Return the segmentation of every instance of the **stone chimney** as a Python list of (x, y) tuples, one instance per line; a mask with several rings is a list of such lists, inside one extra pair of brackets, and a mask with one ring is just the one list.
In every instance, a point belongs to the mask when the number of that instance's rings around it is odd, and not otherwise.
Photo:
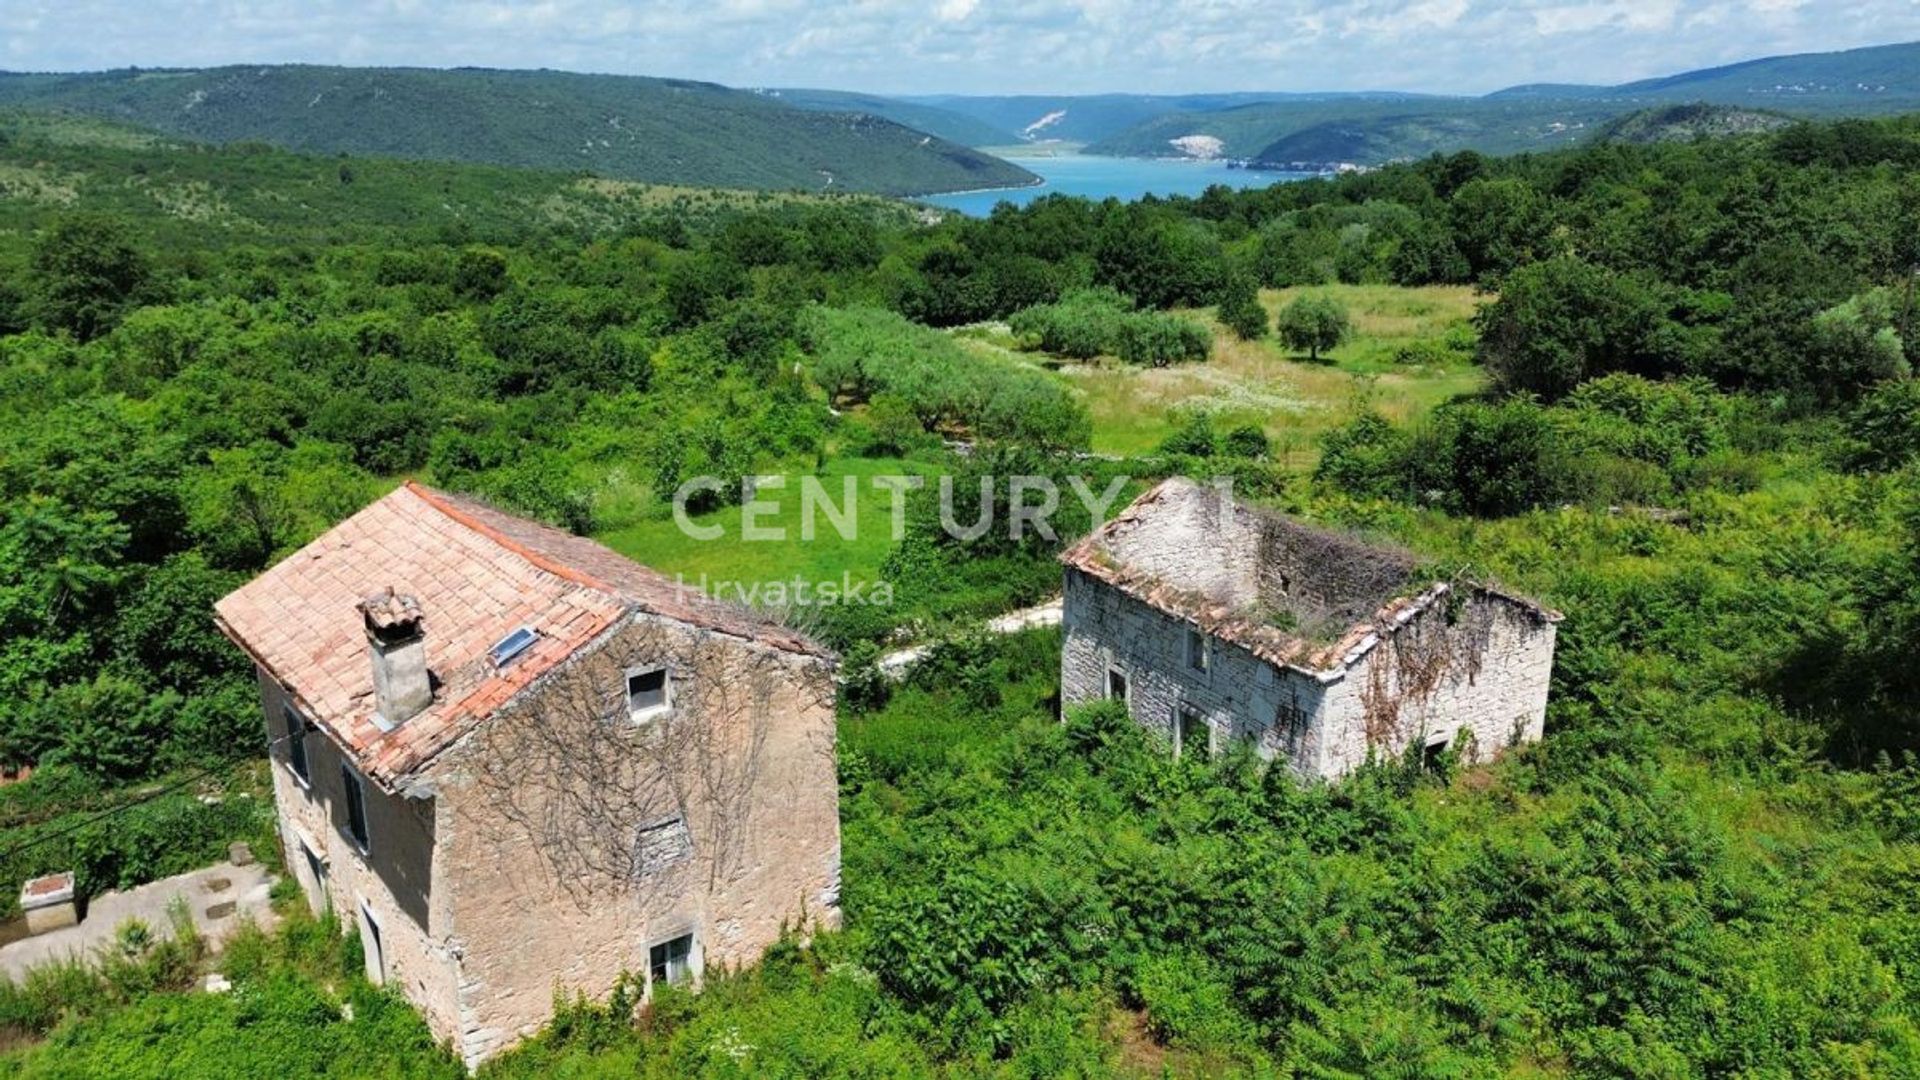
[(365, 598), (358, 604), (370, 648), (377, 725), (389, 732), (432, 704), (431, 680), (426, 661), (424, 638), (424, 618), (416, 599), (390, 588)]

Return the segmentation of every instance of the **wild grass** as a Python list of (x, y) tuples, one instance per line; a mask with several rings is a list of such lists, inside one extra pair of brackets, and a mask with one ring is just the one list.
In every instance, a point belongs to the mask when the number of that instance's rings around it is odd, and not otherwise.
[[(1217, 326), (1213, 356), (1207, 364), (1153, 369), (1132, 368), (1103, 357), (1091, 363), (1062, 365), (1058, 372), (1083, 395), (1093, 418), (1093, 449), (1098, 453), (1132, 455), (1153, 451), (1178, 425), (1185, 410), (1213, 413), (1217, 426), (1258, 423), (1273, 441), (1276, 457), (1291, 467), (1311, 466), (1320, 434), (1344, 420), (1362, 400), (1397, 422), (1417, 418), (1453, 397), (1477, 392), (1485, 382), (1480, 370), (1442, 348), (1451, 334), (1457, 341), (1480, 299), (1471, 288), (1451, 286), (1411, 287), (1336, 285), (1317, 288), (1347, 306), (1354, 325), (1354, 337), (1315, 363), (1292, 353), (1272, 337), (1248, 343)], [(1274, 315), (1301, 290), (1263, 290), (1260, 302)], [(1403, 347), (1433, 345), (1433, 362), (1402, 363), (1399, 357)], [(1190, 312), (1190, 317), (1210, 319), (1211, 312)]]
[[(893, 495), (875, 484), (876, 478), (930, 473), (928, 464), (892, 458), (834, 458), (811, 473), (822, 484), (828, 505), (815, 501), (811, 541), (804, 536), (807, 521), (799, 472), (786, 476), (783, 488), (762, 488), (756, 500), (773, 506), (767, 513), (756, 512), (753, 523), (758, 530), (780, 530), (780, 539), (747, 539), (743, 532), (743, 507), (731, 506), (691, 517), (692, 524), (702, 529), (718, 526), (723, 532), (713, 540), (690, 535), (670, 517), (652, 518), (606, 532), (598, 538), (617, 551), (668, 574), (677, 574), (696, 585), (703, 574), (711, 582), (769, 583), (802, 580), (809, 582), (872, 582), (895, 542), (892, 517)], [(840, 508), (848, 481), (854, 486), (856, 509), (851, 536), (843, 536), (826, 512)]]

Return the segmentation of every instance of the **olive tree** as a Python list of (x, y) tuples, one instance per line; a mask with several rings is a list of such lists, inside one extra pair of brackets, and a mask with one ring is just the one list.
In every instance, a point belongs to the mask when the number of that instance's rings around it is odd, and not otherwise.
[(1311, 359), (1318, 361), (1321, 353), (1336, 347), (1350, 335), (1352, 329), (1347, 309), (1336, 300), (1328, 296), (1309, 294), (1296, 298), (1279, 314), (1278, 329), (1281, 339), (1289, 348), (1307, 351)]

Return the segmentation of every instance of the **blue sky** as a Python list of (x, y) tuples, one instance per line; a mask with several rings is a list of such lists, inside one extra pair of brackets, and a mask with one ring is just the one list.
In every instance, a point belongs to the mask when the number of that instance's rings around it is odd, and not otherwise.
[(0, 68), (29, 71), (263, 62), (530, 67), (701, 78), (742, 86), (806, 85), (890, 92), (1039, 92), (1380, 89), (1477, 92), (1530, 81), (1617, 82), (1760, 56), (1920, 40), (1920, 4), (1912, 0), (1316, 0), (964, 0), (816, 2), (805, 0), (555, 0), (454, 3), (443, 0), (0, 0)]

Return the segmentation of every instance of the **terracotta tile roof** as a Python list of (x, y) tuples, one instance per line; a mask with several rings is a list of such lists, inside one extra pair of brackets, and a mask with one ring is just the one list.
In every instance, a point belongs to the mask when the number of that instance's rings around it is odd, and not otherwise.
[[(290, 692), (298, 706), (353, 756), (362, 771), (387, 787), (425, 767), (434, 757), (530, 684), (630, 613), (645, 612), (796, 653), (830, 658), (824, 647), (742, 609), (710, 599), (593, 542), (501, 512), (481, 503), (409, 482), (356, 514), (215, 604), (219, 626)], [(433, 704), (388, 732), (374, 722), (371, 659), (358, 602), (391, 586), (416, 598), (424, 615), (427, 664), (436, 681)], [(539, 639), (502, 671), (494, 669), (490, 648), (521, 626), (536, 630)]]
[(75, 877), (74, 872), (58, 872), (29, 880), (24, 884), (22, 894), (26, 898), (36, 898), (73, 892)]
[[(1173, 477), (1141, 495), (1122, 512), (1061, 553), (1061, 561), (1070, 568), (1101, 581), (1158, 610), (1191, 623), (1208, 634), (1243, 647), (1264, 661), (1322, 679), (1336, 676), (1362, 659), (1385, 636), (1390, 636), (1455, 588), (1447, 582), (1435, 583), (1415, 595), (1390, 598), (1368, 618), (1352, 625), (1331, 641), (1312, 640), (1251, 616), (1243, 606), (1230, 604), (1126, 564), (1114, 555), (1108, 542), (1132, 529), (1151, 527), (1156, 514), (1174, 496), (1188, 494), (1192, 482)], [(1485, 584), (1466, 584), (1473, 592), (1510, 603), (1547, 622), (1559, 622), (1563, 616), (1535, 602)], [(1248, 506), (1253, 513), (1267, 515), (1273, 512)]]

